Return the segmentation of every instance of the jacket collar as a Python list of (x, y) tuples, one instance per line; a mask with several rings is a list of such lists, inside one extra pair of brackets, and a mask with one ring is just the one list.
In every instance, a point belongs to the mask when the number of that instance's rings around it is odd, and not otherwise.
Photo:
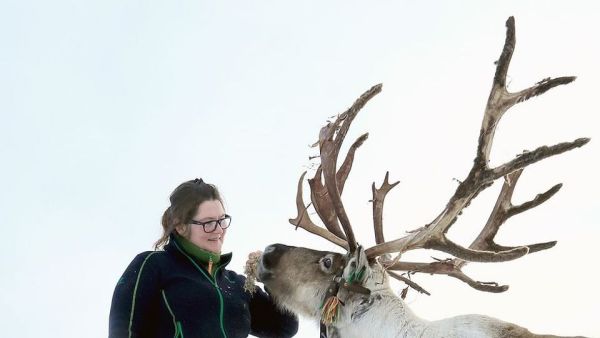
[(221, 255), (202, 249), (183, 237), (171, 233), (168, 244), (164, 248), (165, 251), (187, 256), (191, 258), (196, 262), (199, 263), (203, 266), (207, 266), (210, 260), (217, 266), (226, 267), (230, 262), (232, 258), (232, 253), (221, 254)]

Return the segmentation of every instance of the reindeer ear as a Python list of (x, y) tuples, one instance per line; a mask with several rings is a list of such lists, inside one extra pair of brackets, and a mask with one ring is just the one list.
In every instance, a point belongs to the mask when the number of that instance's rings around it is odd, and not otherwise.
[(344, 269), (343, 278), (349, 283), (353, 283), (362, 284), (367, 277), (369, 276), (371, 271), (367, 257), (362, 246), (358, 246), (355, 251), (350, 258)]

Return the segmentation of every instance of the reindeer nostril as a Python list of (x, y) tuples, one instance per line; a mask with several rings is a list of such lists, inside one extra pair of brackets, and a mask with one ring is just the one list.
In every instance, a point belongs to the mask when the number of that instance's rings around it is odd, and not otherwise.
[(273, 267), (276, 260), (277, 260), (276, 253), (276, 247), (273, 245), (269, 245), (271, 246), (266, 247), (263, 253), (262, 258), (262, 262), (264, 267), (268, 269)]

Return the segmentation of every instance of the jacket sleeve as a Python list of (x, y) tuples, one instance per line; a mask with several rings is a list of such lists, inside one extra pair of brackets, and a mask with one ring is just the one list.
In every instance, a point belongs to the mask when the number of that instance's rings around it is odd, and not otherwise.
[(154, 319), (159, 300), (160, 290), (158, 274), (158, 270), (156, 264), (152, 264), (152, 256), (158, 252), (147, 252), (137, 255), (129, 265), (122, 276), (118, 281), (113, 295), (109, 318), (109, 338), (125, 338), (142, 337), (147, 336), (152, 329), (152, 323), (157, 323)]
[(258, 337), (264, 338), (279, 337), (283, 338), (292, 337), (298, 332), (298, 319), (295, 315), (284, 310), (280, 310), (273, 302), (270, 295), (257, 287), (256, 293), (254, 293), (250, 301), (251, 325), (251, 334)]

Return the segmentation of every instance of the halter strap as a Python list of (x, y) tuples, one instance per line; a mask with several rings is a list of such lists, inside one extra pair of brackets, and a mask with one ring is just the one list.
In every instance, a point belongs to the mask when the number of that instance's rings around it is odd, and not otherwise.
[[(342, 288), (350, 292), (358, 293), (369, 296), (371, 291), (367, 288), (357, 283), (361, 283), (365, 270), (363, 269), (359, 271), (352, 271), (348, 277), (348, 281), (343, 277), (344, 271), (347, 265), (344, 265), (336, 274), (332, 280), (323, 299), (322, 313), (320, 321), (320, 338), (327, 338), (327, 326), (324, 322), (324, 313), (329, 317), (325, 321), (334, 321), (338, 310), (337, 306), (341, 304), (343, 306), (344, 304), (338, 297), (339, 292)], [(348, 252), (347, 256), (349, 261), (352, 254)]]

